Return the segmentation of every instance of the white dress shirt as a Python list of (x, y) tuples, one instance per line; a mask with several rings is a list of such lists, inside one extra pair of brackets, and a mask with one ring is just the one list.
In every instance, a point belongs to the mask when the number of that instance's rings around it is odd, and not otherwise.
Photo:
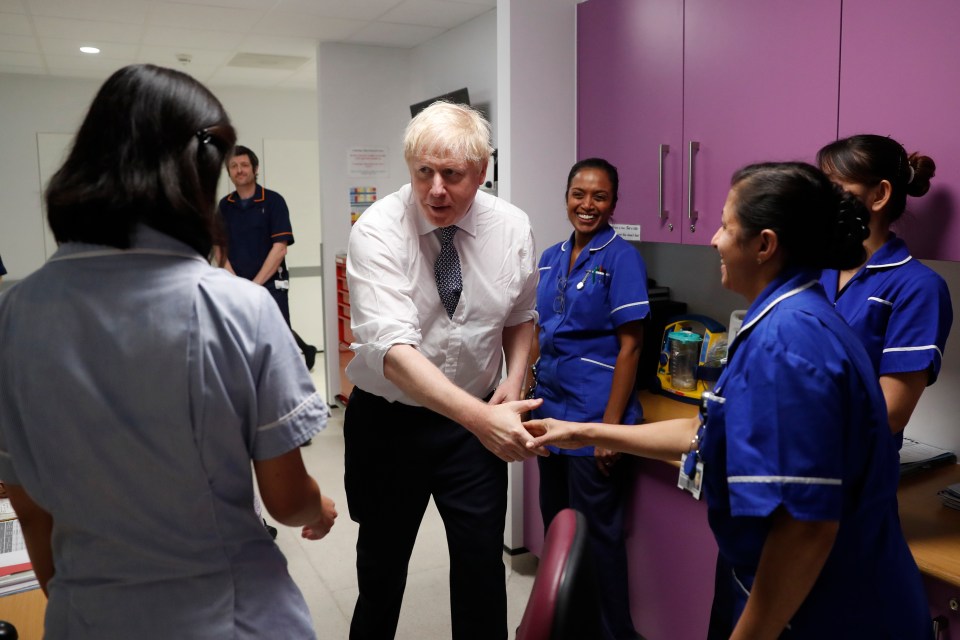
[(415, 406), (419, 405), (383, 376), (383, 360), (390, 347), (399, 344), (413, 345), (452, 382), (476, 397), (485, 397), (495, 388), (501, 377), (503, 329), (536, 319), (535, 302), (537, 278), (535, 248), (529, 220), (523, 210), (480, 190), (465, 217), (456, 224), (462, 230), (453, 238), (461, 261), (463, 291), (452, 318), (448, 318), (437, 291), (433, 267), (440, 250), (440, 241), (433, 226), (419, 213), (410, 184), (372, 205), (353, 226), (348, 244), (347, 275), (351, 306), (351, 324), (355, 341), (351, 346), (356, 355), (345, 371), (352, 382), (362, 389), (390, 400)]

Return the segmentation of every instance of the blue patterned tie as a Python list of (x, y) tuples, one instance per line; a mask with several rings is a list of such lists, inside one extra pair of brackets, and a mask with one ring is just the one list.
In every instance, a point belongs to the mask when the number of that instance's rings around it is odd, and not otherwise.
[(453, 238), (459, 228), (454, 225), (438, 229), (441, 242), (441, 248), (434, 266), (434, 270), (439, 296), (449, 318), (451, 318), (457, 306), (462, 290), (462, 279), (459, 255), (453, 243)]

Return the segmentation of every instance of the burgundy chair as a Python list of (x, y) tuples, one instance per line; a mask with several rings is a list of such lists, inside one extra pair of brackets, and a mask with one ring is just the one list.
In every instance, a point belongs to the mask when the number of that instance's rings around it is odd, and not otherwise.
[(587, 640), (600, 637), (601, 624), (598, 589), (594, 567), (590, 556), (586, 518), (579, 512), (570, 508), (560, 511), (549, 526), (533, 587), (515, 640)]

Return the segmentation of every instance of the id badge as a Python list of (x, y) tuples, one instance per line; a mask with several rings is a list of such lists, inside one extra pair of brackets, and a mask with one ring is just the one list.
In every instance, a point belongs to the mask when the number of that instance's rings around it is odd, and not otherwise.
[(687, 454), (683, 454), (681, 458), (681, 464), (677, 486), (682, 490), (690, 492), (695, 500), (699, 500), (701, 496), (702, 481), (703, 475), (703, 462), (695, 455)]

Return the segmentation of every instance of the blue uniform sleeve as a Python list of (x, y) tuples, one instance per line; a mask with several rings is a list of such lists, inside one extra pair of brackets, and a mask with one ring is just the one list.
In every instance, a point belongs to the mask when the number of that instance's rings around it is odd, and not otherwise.
[(272, 243), (281, 242), (285, 242), (288, 246), (294, 244), (294, 239), (290, 217), (288, 208), (284, 198), (279, 194), (275, 192), (269, 192), (271, 201), (269, 209), (270, 213), (270, 235)]
[(610, 313), (613, 326), (618, 327), (628, 322), (643, 319), (649, 315), (650, 309), (647, 287), (647, 276), (645, 264), (639, 252), (635, 248), (624, 241), (622, 249), (613, 254), (614, 262), (608, 267), (604, 264), (604, 270), (612, 281), (610, 287)]
[(540, 324), (544, 324), (544, 314), (553, 314), (553, 302), (559, 293), (557, 289), (557, 277), (554, 264), (556, 260), (551, 257), (557, 250), (558, 245), (554, 245), (546, 250), (541, 256), (538, 266), (538, 282), (536, 304)]
[(806, 317), (803, 323), (796, 323), (788, 330), (766, 335), (750, 349), (742, 393), (726, 401), (727, 468), (731, 513), (735, 516), (766, 517), (783, 505), (796, 520), (839, 520), (842, 508), (842, 486), (844, 421), (850, 419), (845, 410), (843, 378), (847, 375), (844, 358), (830, 358), (824, 354), (837, 352), (837, 345), (825, 344), (826, 332), (814, 326), (815, 320)]
[(879, 370), (880, 375), (917, 371), (929, 370), (929, 384), (935, 382), (940, 370), (946, 342), (953, 321), (952, 306), (949, 291), (943, 279), (931, 271), (926, 277), (911, 280), (907, 291), (895, 298), (884, 338)]

